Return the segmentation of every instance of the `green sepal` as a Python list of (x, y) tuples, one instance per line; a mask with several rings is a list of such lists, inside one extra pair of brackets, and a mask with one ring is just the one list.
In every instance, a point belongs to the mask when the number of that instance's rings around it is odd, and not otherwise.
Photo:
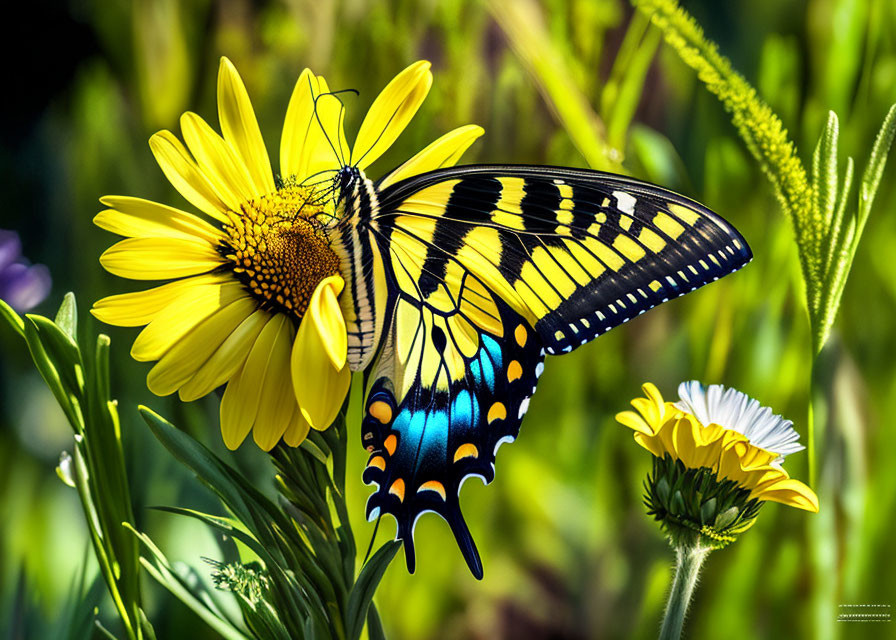
[(763, 502), (750, 498), (750, 491), (741, 487), (733, 480), (719, 478), (713, 470), (708, 468), (689, 469), (680, 461), (667, 454), (662, 458), (654, 457), (652, 471), (645, 482), (645, 503), (648, 508), (648, 514), (655, 518), (670, 538), (673, 545), (699, 544), (711, 548), (720, 548), (725, 546), (753, 524)]

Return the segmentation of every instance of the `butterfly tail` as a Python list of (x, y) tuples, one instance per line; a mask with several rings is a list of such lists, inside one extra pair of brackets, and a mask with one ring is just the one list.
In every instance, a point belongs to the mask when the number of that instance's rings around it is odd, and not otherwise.
[(471, 572), (477, 580), (482, 580), (484, 573), (480, 555), (467, 525), (461, 514), (459, 505), (457, 511), (446, 519), (453, 533), (464, 558)]
[(402, 540), (405, 552), (406, 566), (409, 573), (411, 574), (415, 573), (416, 567), (416, 562), (415, 549), (413, 535), (413, 525), (408, 526), (408, 521), (399, 521), (397, 538)]

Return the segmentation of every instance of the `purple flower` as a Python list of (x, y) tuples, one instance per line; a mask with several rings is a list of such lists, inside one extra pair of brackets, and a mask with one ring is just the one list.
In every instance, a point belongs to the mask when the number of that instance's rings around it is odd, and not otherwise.
[(26, 259), (21, 256), (21, 243), (16, 231), (0, 230), (0, 298), (17, 311), (27, 311), (41, 302), (49, 293), (51, 286), (51, 280), (48, 268), (44, 265), (31, 265)]

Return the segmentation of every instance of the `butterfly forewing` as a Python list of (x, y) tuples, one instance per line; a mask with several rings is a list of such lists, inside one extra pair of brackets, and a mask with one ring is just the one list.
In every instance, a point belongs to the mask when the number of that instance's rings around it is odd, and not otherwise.
[(418, 240), (430, 248), (420, 276), (424, 297), (454, 258), (483, 279), (487, 285), (534, 325), (550, 354), (568, 351), (664, 301), (681, 295), (742, 267), (751, 257), (747, 244), (733, 227), (705, 207), (671, 192), (626, 177), (580, 170), (539, 167), (481, 167), (446, 169), (403, 182), (382, 193), (378, 223), (386, 231), (408, 227), (421, 230)]
[[(497, 446), (515, 438), (543, 366), (543, 354), (569, 351), (669, 298), (676, 297), (740, 268), (752, 257), (745, 241), (727, 222), (697, 203), (657, 187), (615, 175), (573, 169), (515, 166), (470, 166), (435, 171), (399, 182), (367, 199), (368, 205), (353, 203), (352, 244), (371, 256), (365, 263), (355, 260), (359, 272), (379, 280), (354, 289), (369, 293), (385, 286), (387, 293), (377, 308), (383, 324), (381, 345), (362, 344), (365, 354), (380, 349), (369, 373), (362, 437), (371, 454), (364, 480), (378, 486), (368, 502), (368, 517), (390, 512), (398, 520), (398, 537), (405, 541), (409, 569), (413, 569), (413, 528), (419, 515), (429, 510), (446, 518), (474, 575), (482, 576), (481, 562), (459, 508), (458, 495), (464, 479), (474, 475), (491, 482)], [(370, 319), (355, 299), (352, 304), (357, 326), (369, 326)]]

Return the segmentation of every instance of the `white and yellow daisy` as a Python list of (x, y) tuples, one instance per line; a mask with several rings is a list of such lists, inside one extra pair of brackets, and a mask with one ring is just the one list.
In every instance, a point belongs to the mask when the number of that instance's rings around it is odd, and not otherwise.
[[(279, 178), (275, 177), (245, 86), (229, 59), (221, 59), (216, 92), (221, 135), (195, 113), (185, 113), (180, 121), (184, 144), (169, 130), (151, 136), (150, 147), (167, 179), (202, 216), (141, 198), (108, 195), (100, 200), (107, 208), (95, 217), (96, 225), (126, 238), (105, 251), (99, 261), (109, 273), (135, 280), (172, 280), (156, 288), (108, 297), (97, 302), (91, 312), (103, 322), (121, 326), (144, 326), (130, 352), (137, 361), (157, 361), (146, 379), (149, 389), (160, 396), (177, 392), (183, 401), (195, 400), (226, 384), (220, 408), (222, 437), (231, 450), (239, 446), (251, 430), (258, 446), (269, 451), (281, 438), (292, 447), (302, 443), (310, 428), (325, 429), (335, 420), (350, 385), (346, 329), (338, 299), (345, 285), (328, 233), (339, 215), (327, 177), (340, 169), (344, 160), (363, 170), (382, 155), (399, 136), (426, 97), (432, 82), (429, 62), (417, 62), (396, 76), (378, 96), (365, 117), (350, 152), (344, 137), (342, 103), (330, 93), (325, 79), (306, 69), (300, 75), (288, 106), (280, 144)], [(385, 178), (390, 182), (455, 163), (483, 129), (470, 125), (446, 134)]]
[(774, 501), (814, 512), (818, 511), (818, 498), (808, 486), (790, 477), (782, 465), (784, 457), (803, 448), (798, 442), (799, 436), (789, 422), (739, 391), (718, 385), (704, 386), (696, 381), (682, 383), (679, 388), (680, 399), (677, 403), (665, 402), (654, 384), (646, 383), (642, 387), (647, 397), (634, 399), (631, 403), (639, 413), (628, 411), (617, 414), (617, 421), (635, 431), (634, 439), (659, 459), (667, 455), (682, 462), (686, 468), (710, 468), (722, 479), (729, 479), (750, 492), (750, 497), (762, 501)]
[(680, 384), (678, 403), (666, 402), (652, 383), (642, 385), (646, 397), (633, 399), (632, 404), (636, 410), (616, 414), (617, 421), (633, 430), (635, 441), (654, 455), (654, 469), (646, 484), (648, 509), (674, 539), (683, 536), (700, 535), (705, 545), (719, 547), (726, 545), (753, 524), (763, 503), (773, 501), (813, 512), (819, 509), (818, 497), (807, 485), (789, 476), (782, 464), (786, 456), (803, 448), (791, 423), (741, 392), (718, 385), (704, 386), (697, 381)]

